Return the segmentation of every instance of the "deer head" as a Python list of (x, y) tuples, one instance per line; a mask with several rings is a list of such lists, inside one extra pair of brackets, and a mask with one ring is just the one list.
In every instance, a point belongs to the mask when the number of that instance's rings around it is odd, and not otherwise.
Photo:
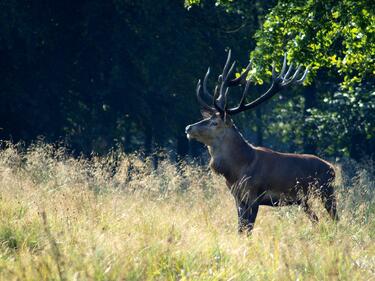
[[(274, 66), (272, 68), (272, 78), (270, 87), (266, 92), (256, 99), (248, 103), (246, 102), (246, 98), (252, 78), (246, 79), (251, 68), (252, 62), (251, 60), (245, 70), (238, 78), (230, 79), (236, 64), (235, 60), (230, 67), (231, 59), (231, 50), (229, 50), (226, 62), (222, 72), (218, 77), (218, 82), (212, 96), (207, 89), (207, 82), (210, 72), (210, 67), (207, 71), (202, 84), (201, 80), (198, 81), (196, 91), (198, 101), (202, 107), (202, 114), (204, 119), (194, 124), (188, 125), (185, 130), (187, 137), (195, 139), (209, 146), (216, 141), (221, 141), (224, 137), (234, 126), (230, 117), (246, 110), (255, 108), (282, 90), (292, 85), (303, 83), (308, 73), (308, 67), (299, 79), (299, 74), (301, 71), (301, 64), (293, 71), (293, 63), (287, 68), (286, 57), (286, 53), (284, 56), (283, 65), (280, 73), (277, 76)], [(227, 103), (229, 88), (243, 84), (244, 88), (240, 102), (236, 107), (228, 108)], [(211, 106), (204, 100), (209, 98), (212, 102)]]

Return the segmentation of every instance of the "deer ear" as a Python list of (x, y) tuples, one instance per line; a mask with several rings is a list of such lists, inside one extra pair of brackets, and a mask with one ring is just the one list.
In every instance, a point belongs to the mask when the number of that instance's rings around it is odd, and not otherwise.
[(207, 118), (211, 117), (213, 113), (207, 110), (203, 109), (201, 109), (201, 114), (203, 118)]

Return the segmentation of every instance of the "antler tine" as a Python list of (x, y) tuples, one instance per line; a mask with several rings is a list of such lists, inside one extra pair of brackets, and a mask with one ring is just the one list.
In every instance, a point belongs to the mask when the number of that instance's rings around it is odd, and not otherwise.
[(220, 75), (219, 75), (217, 80), (219, 84), (221, 84), (223, 80), (223, 77), (221, 73)]
[(227, 75), (224, 80), (226, 84), (227, 87), (227, 82), (228, 82), (227, 80), (228, 78), (232, 73), (235, 67), (236, 63), (236, 61), (234, 61), (231, 66), (227, 74)]
[(213, 98), (211, 94), (210, 95), (207, 89), (207, 82), (210, 72), (210, 67), (209, 67), (204, 78), (203, 83), (203, 91), (206, 96), (212, 99)]
[(224, 114), (224, 110), (217, 104), (216, 100), (218, 99), (219, 93), (219, 85), (216, 85), (215, 87), (213, 99), (213, 105), (216, 110), (222, 115)]
[(221, 73), (218, 77), (218, 83), (215, 87), (215, 89), (213, 99), (213, 104), (216, 109), (218, 109), (219, 108), (217, 104), (217, 101), (219, 101), (221, 97), (221, 90), (220, 90), (222, 86), (223, 82), (223, 77)]
[(284, 56), (282, 69), (280, 73), (279, 77), (283, 77), (284, 73), (285, 73), (286, 65), (287, 57), (287, 53), (284, 53)]
[(228, 82), (228, 77), (230, 76), (234, 69), (236, 64), (236, 61), (234, 61), (231, 66), (229, 70), (225, 76), (223, 70), (223, 74), (219, 76), (222, 78), (219, 82), (220, 84), (221, 82), (220, 90), (220, 94), (218, 98), (218, 101), (221, 106), (225, 103), (224, 98), (225, 100), (224, 94), (225, 96), (225, 93), (223, 94), (225, 88), (226, 90)]
[(289, 85), (289, 84), (294, 82), (301, 69), (301, 65), (299, 65), (292, 77), (288, 80), (284, 80), (282, 84), (284, 86)]
[(289, 67), (287, 72), (284, 77), (281, 77), (285, 80), (286, 78), (287, 80), (293, 68), (293, 63), (291, 63)]
[(252, 62), (253, 60), (251, 59), (244, 72), (238, 77), (234, 79), (228, 81), (227, 84), (228, 87), (235, 86), (239, 85), (240, 84), (244, 81), (246, 82), (246, 78), (251, 68)]
[(227, 59), (225, 65), (223, 69), (223, 74), (222, 72), (223, 79), (224, 81), (227, 77), (227, 74), (229, 65), (231, 58), (231, 49), (229, 49)]
[(245, 88), (242, 95), (240, 102), (238, 107), (242, 108), (245, 104), (246, 97), (250, 84), (251, 81), (253, 76), (255, 75), (253, 73), (248, 80), (246, 82)]
[(292, 78), (292, 82), (294, 82), (296, 80), (297, 76), (301, 70), (302, 66), (303, 65), (299, 65), (297, 68), (297, 69), (294, 74)]
[(229, 70), (225, 76), (223, 71), (223, 74), (221, 76), (222, 80), (220, 81), (221, 85), (220, 88), (219, 103), (220, 102), (224, 99), (224, 95), (223, 93), (227, 86), (228, 82), (228, 78), (229, 76), (233, 71), (235, 67), (236, 63), (236, 61), (234, 61), (231, 66)]
[(300, 79), (295, 82), (297, 83), (303, 83), (306, 78), (309, 71), (309, 67), (308, 66)]
[(275, 64), (273, 61), (272, 68), (272, 80), (275, 80), (276, 78)]
[(196, 89), (196, 93), (198, 101), (203, 107), (205, 104), (204, 100), (202, 98), (200, 93), (201, 91), (200, 92), (201, 86), (201, 80), (199, 79), (197, 83)]
[(229, 92), (229, 88), (226, 88), (226, 90), (224, 94), (224, 103), (223, 108), (225, 112), (227, 105), (227, 97)]
[[(222, 73), (219, 77), (220, 89), (219, 95), (217, 99), (215, 99), (214, 103), (215, 107), (220, 107), (223, 111), (225, 107), (225, 93), (227, 86), (227, 80), (229, 75), (233, 72), (236, 62), (234, 61), (231, 66), (230, 69), (229, 66), (231, 58), (231, 49), (229, 49), (227, 59)], [(229, 68), (229, 72), (228, 69), (228, 67)]]
[(219, 87), (217, 84), (215, 87), (213, 98), (213, 102), (218, 98), (219, 94)]
[(214, 104), (216, 106), (220, 107), (220, 108), (224, 109), (224, 94), (221, 93), (224, 91), (224, 87), (223, 86), (219, 87), (221, 88), (219, 91), (220, 94), (219, 94), (217, 99), (215, 99)]
[(199, 79), (197, 84), (196, 91), (198, 101), (204, 109), (205, 109), (209, 111), (213, 111), (213, 108), (207, 104), (201, 96), (201, 90), (200, 92), (201, 86), (201, 80)]

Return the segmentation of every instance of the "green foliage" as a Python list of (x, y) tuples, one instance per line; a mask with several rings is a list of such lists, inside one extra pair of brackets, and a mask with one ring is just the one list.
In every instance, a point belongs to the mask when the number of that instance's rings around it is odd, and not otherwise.
[(310, 65), (314, 74), (318, 69), (327, 68), (337, 73), (343, 78), (342, 85), (347, 88), (351, 85), (358, 83), (370, 75), (375, 75), (375, 22), (374, 5), (369, 1), (314, 1), (280, 1), (267, 16), (262, 28), (256, 33), (257, 47), (252, 56), (260, 57), (267, 62), (280, 56), (287, 51), (289, 58), (305, 65)]
[(329, 79), (335, 77), (336, 83), (340, 83), (341, 90), (337, 92), (333, 87), (328, 91), (318, 91), (321, 103), (308, 110), (307, 124), (313, 124), (314, 132), (314, 142), (329, 155), (345, 155), (357, 158), (373, 154), (373, 144), (369, 140), (373, 139), (374, 117), (372, 113), (375, 106), (375, 101), (371, 93), (373, 90), (373, 86), (366, 86), (366, 81), (373, 79), (375, 72), (375, 21), (374, 6), (368, 1), (280, 1), (267, 16), (263, 25), (256, 35), (257, 46), (252, 53), (260, 65), (267, 65), (287, 51), (289, 60), (309, 66), (313, 74), (308, 77), (310, 82), (314, 79), (325, 79), (321, 76), (316, 78), (318, 71), (328, 71)]
[[(277, 3), (266, 16), (262, 26), (255, 35), (256, 48), (251, 54), (263, 68), (270, 65), (273, 61), (277, 61), (284, 53), (288, 51), (288, 59), (310, 66), (314, 74), (318, 69), (327, 68), (339, 73), (343, 77), (342, 86), (348, 87), (354, 83), (359, 83), (366, 77), (375, 75), (375, 15), (374, 11), (375, 7), (371, 1), (363, 0), (359, 1), (347, 0), (336, 1), (310, 0), (306, 1), (296, 0), (284, 0)], [(246, 13), (249, 6), (258, 3), (238, 0), (218, 0), (215, 5), (225, 7), (227, 12)], [(196, 0), (192, 1), (187, 0), (185, 4), (190, 7), (205, 1)]]
[(305, 122), (318, 124), (315, 131), (316, 141), (319, 147), (324, 147), (328, 155), (340, 155), (349, 156), (358, 155), (358, 158), (368, 158), (371, 154), (374, 148), (373, 140), (375, 136), (375, 93), (358, 88), (352, 91), (336, 91), (331, 99), (325, 98), (325, 105), (321, 108), (315, 108), (310, 110), (311, 115)]

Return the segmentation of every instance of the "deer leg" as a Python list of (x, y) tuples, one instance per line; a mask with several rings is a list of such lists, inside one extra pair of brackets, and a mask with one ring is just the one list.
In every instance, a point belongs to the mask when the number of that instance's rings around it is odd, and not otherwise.
[(304, 211), (307, 215), (310, 220), (314, 223), (317, 223), (319, 220), (316, 214), (315, 213), (310, 207), (306, 199), (304, 199), (301, 204)]
[(338, 221), (339, 219), (337, 212), (337, 205), (336, 198), (334, 192), (334, 190), (332, 186), (327, 186), (329, 187), (324, 188), (321, 194), (322, 200), (324, 204), (325, 209), (326, 209), (330, 216), (334, 221)]
[(259, 203), (257, 202), (252, 203), (254, 204), (248, 204), (241, 202), (237, 207), (238, 211), (239, 227), (238, 229), (239, 233), (246, 232), (250, 234), (254, 226), (254, 225), (257, 215), (259, 207)]

